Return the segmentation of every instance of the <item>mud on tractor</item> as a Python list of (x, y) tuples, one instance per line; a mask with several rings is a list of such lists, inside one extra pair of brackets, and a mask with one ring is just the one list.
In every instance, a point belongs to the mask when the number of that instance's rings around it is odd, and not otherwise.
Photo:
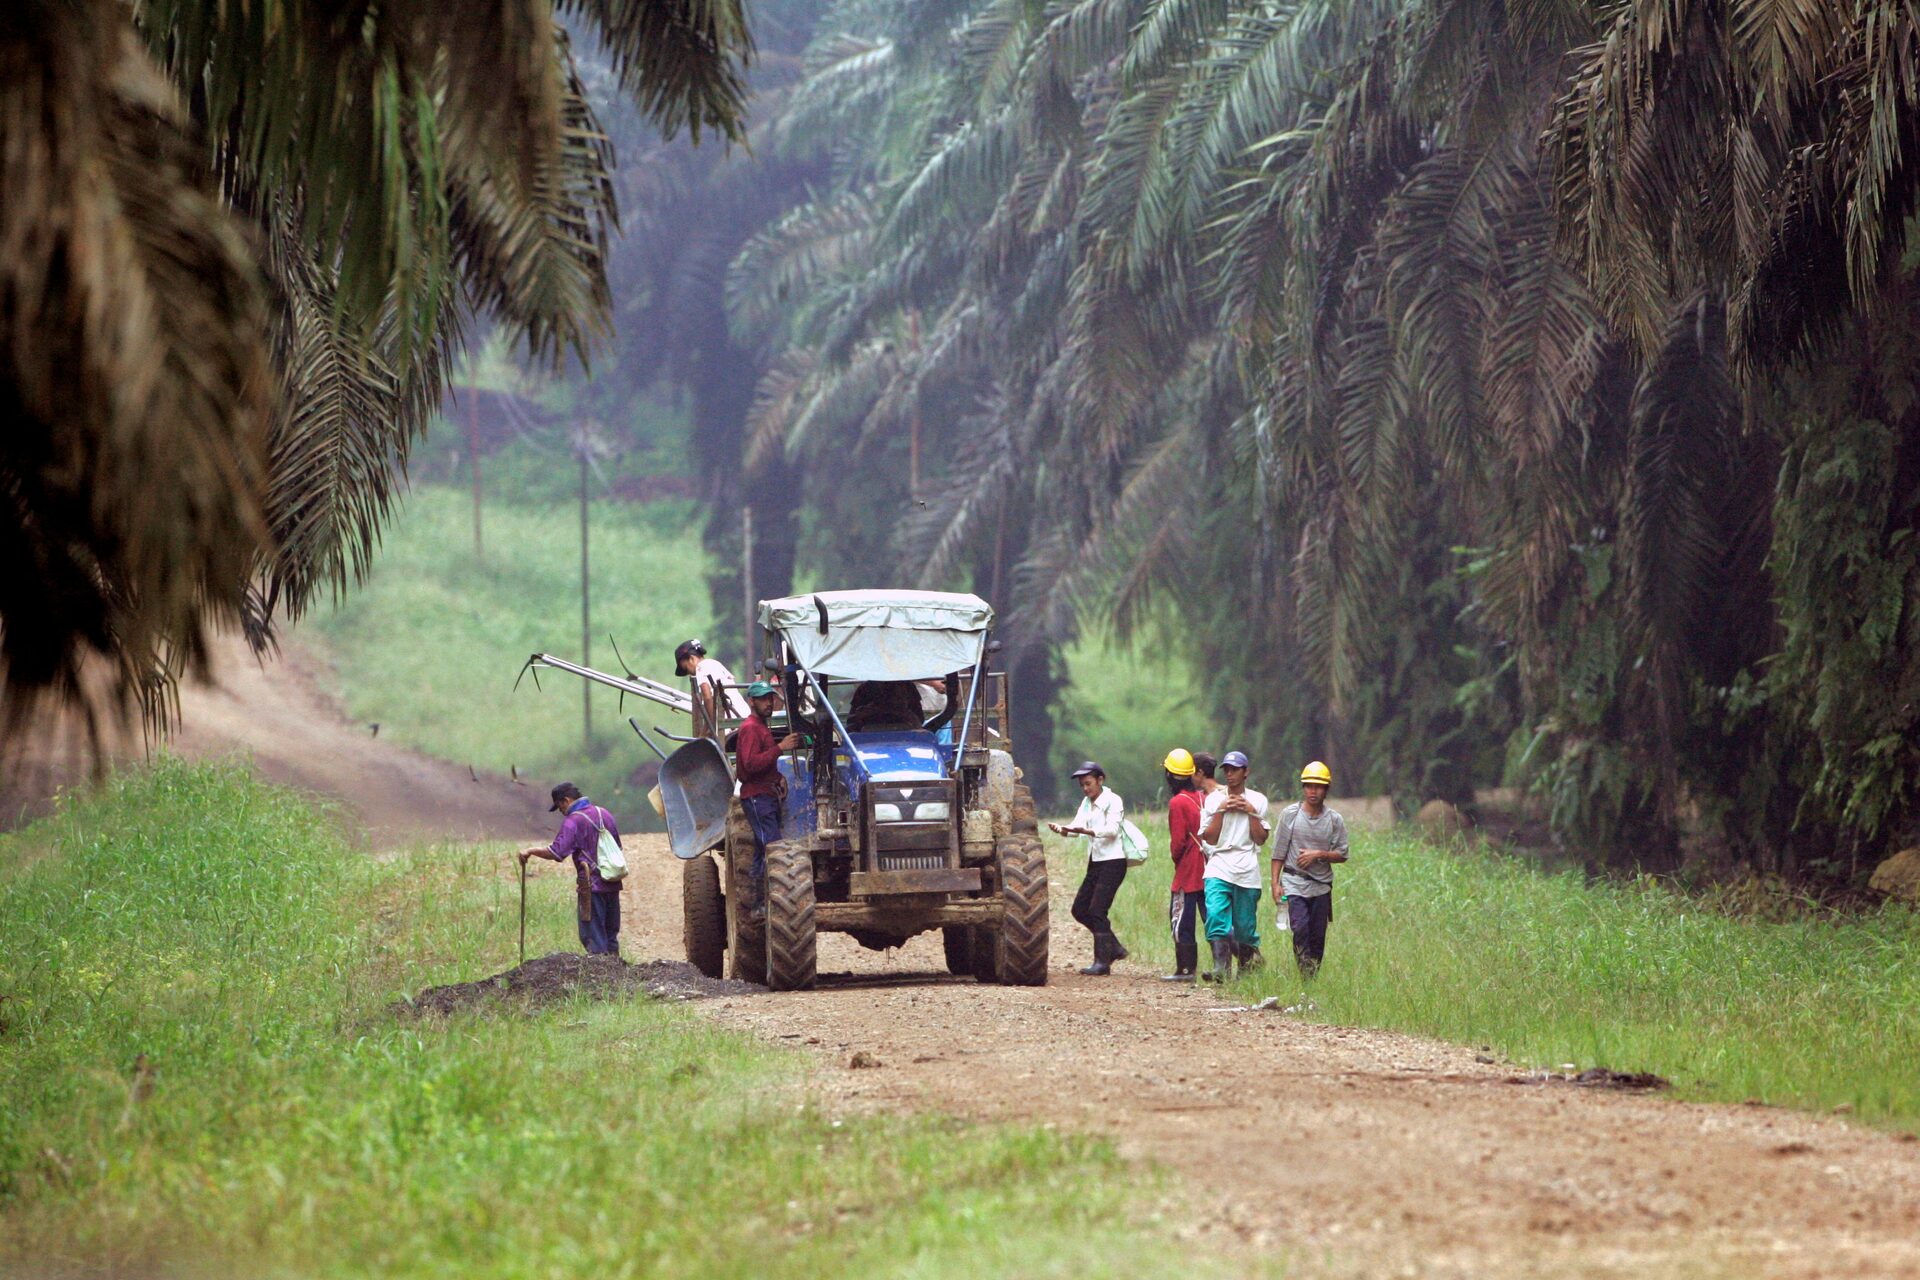
[[(940, 930), (948, 970), (986, 982), (1044, 985), (1048, 966), (1047, 873), (1032, 798), (1012, 760), (1006, 674), (990, 670), (992, 610), (982, 599), (968, 594), (875, 590), (824, 592), (759, 602), (760, 669), (784, 694), (785, 711), (775, 715), (774, 737), (799, 734), (802, 745), (782, 755), (782, 839), (767, 846), (764, 920), (748, 913), (753, 835), (734, 790), (729, 746), (739, 723), (724, 689), (712, 690), (718, 714), (705, 724), (699, 700), (631, 675), (623, 680), (539, 654), (532, 659), (692, 712), (697, 734), (662, 763), (660, 790), (673, 852), (683, 860), (684, 940), (687, 958), (708, 976), (732, 976), (782, 990), (811, 988), (816, 980), (816, 937), (822, 931), (844, 932), (869, 949), (896, 948), (920, 933)], [(921, 690), (944, 695), (945, 708), (933, 710)]]

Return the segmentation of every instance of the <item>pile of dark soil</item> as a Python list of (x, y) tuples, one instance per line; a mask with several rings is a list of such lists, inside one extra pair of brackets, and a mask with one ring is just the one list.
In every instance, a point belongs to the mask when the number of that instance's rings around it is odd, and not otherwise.
[(1533, 1085), (1558, 1084), (1578, 1087), (1632, 1091), (1662, 1090), (1670, 1087), (1670, 1082), (1659, 1075), (1649, 1072), (1622, 1072), (1599, 1067), (1576, 1072), (1533, 1071), (1523, 1076), (1508, 1077), (1507, 1083)]
[(638, 993), (661, 999), (678, 1000), (758, 994), (765, 989), (751, 983), (707, 978), (689, 963), (659, 960), (634, 965), (612, 956), (590, 956), (578, 953), (553, 953), (484, 979), (426, 989), (412, 1000), (394, 1006), (398, 1013), (450, 1013), (467, 1008), (508, 1005), (527, 1009), (563, 1001), (579, 993), (591, 999), (619, 999)]

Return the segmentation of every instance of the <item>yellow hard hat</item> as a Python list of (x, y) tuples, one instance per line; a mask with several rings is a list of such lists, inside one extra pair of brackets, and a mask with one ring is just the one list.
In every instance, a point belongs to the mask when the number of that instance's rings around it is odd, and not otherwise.
[(1196, 765), (1192, 754), (1184, 748), (1175, 748), (1167, 754), (1163, 762), (1163, 767), (1167, 773), (1180, 777), (1191, 777), (1196, 771)]
[(1315, 783), (1330, 786), (1332, 781), (1332, 776), (1327, 765), (1319, 761), (1313, 761), (1306, 765), (1301, 772), (1300, 779), (1301, 783)]

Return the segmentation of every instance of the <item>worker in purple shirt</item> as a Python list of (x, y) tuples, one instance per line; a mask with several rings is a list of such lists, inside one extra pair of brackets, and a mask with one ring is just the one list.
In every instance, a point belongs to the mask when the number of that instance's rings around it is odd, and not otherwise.
[(550, 846), (525, 849), (519, 855), (522, 865), (535, 856), (559, 862), (572, 858), (577, 875), (578, 929), (581, 942), (588, 955), (618, 955), (621, 881), (604, 881), (597, 872), (597, 852), (600, 830), (605, 829), (625, 848), (612, 814), (588, 801), (572, 782), (564, 782), (552, 788), (550, 812), (565, 812), (561, 828)]

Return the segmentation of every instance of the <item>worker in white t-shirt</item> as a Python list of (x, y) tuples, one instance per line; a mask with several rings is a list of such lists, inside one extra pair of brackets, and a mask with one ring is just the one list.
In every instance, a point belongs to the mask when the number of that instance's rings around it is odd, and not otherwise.
[(1221, 759), (1219, 769), (1225, 784), (1207, 795), (1202, 808), (1200, 838), (1208, 853), (1203, 880), (1206, 908), (1206, 930), (1214, 960), (1213, 980), (1225, 983), (1233, 976), (1233, 964), (1237, 959), (1242, 976), (1259, 966), (1258, 904), (1262, 885), (1258, 851), (1271, 835), (1265, 821), (1268, 810), (1268, 798), (1246, 786), (1250, 763), (1244, 752), (1230, 751)]
[(715, 682), (725, 689), (728, 708), (735, 717), (744, 721), (752, 712), (738, 689), (730, 687), (736, 683), (733, 673), (718, 660), (707, 656), (703, 643), (698, 639), (690, 639), (677, 646), (674, 652), (676, 671), (679, 675), (691, 678), (695, 683), (694, 727), (696, 734), (702, 734), (710, 727), (717, 728)]
[(1124, 803), (1118, 793), (1105, 786), (1105, 772), (1097, 762), (1087, 761), (1072, 773), (1084, 797), (1071, 825), (1050, 823), (1050, 829), (1062, 836), (1085, 836), (1089, 839), (1088, 869), (1071, 908), (1072, 918), (1093, 934), (1094, 962), (1079, 971), (1088, 976), (1108, 976), (1112, 964), (1127, 957), (1128, 951), (1113, 932), (1109, 912), (1129, 867), (1120, 837), (1125, 817)]

